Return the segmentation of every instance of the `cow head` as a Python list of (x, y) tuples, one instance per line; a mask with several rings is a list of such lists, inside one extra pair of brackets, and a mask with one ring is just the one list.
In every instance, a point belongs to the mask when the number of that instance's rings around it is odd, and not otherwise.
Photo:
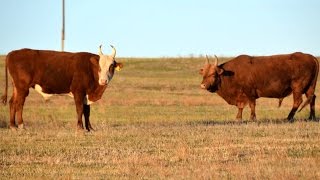
[(203, 68), (201, 69), (200, 70), (199, 74), (203, 76), (203, 80), (201, 84), (201, 88), (204, 89), (205, 89), (211, 92), (215, 92), (217, 90), (219, 82), (220, 74), (221, 76), (224, 71), (222, 68), (218, 67), (218, 60), (217, 56), (215, 56), (216, 58), (215, 62), (212, 64), (209, 63), (209, 59), (208, 56), (206, 56), (206, 60)]
[(100, 85), (107, 85), (111, 80), (114, 74), (115, 69), (116, 70), (119, 71), (123, 66), (123, 64), (121, 63), (117, 63), (115, 59), (116, 54), (116, 50), (111, 44), (112, 51), (111, 55), (104, 55), (102, 52), (102, 45), (100, 45), (99, 48), (99, 69), (98, 73), (99, 79), (98, 81)]

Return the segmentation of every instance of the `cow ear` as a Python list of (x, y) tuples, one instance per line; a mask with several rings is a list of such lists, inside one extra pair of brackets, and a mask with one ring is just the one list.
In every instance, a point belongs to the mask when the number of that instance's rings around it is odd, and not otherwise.
[(121, 63), (116, 63), (116, 65), (115, 69), (118, 71), (119, 71), (123, 68), (123, 64)]
[(203, 73), (204, 69), (202, 67), (199, 71), (199, 74), (202, 75), (203, 75)]
[(218, 75), (222, 75), (224, 71), (222, 68), (216, 67), (216, 71)]

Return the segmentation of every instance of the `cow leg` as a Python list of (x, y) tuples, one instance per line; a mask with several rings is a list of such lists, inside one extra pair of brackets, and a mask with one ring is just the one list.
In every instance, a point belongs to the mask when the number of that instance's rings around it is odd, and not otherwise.
[(256, 121), (256, 113), (255, 112), (256, 100), (252, 100), (254, 101), (249, 101), (249, 105), (251, 110), (250, 120)]
[(74, 98), (76, 106), (77, 118), (77, 126), (78, 130), (82, 130), (84, 129), (82, 120), (82, 116), (84, 112), (83, 104), (84, 98), (85, 96), (81, 94), (74, 92), (73, 95), (74, 93)]
[[(316, 121), (315, 110), (315, 101), (316, 97), (314, 94), (310, 103), (310, 115), (308, 119), (311, 120)], [(309, 97), (307, 94), (307, 99)]]
[[(15, 112), (17, 114), (17, 118), (18, 128), (20, 129), (24, 129), (23, 116), (22, 118), (23, 111), (23, 107), (25, 102), (25, 98), (28, 96), (29, 92), (29, 90), (19, 89), (15, 88), (14, 93), (15, 94), (13, 100), (12, 105), (13, 103), (13, 109), (14, 109), (12, 114), (10, 113), (12, 117), (13, 114), (13, 120), (11, 121), (14, 121)], [(10, 109), (11, 111), (11, 106)], [(12, 125), (11, 123), (10, 126)]]
[(243, 108), (239, 107), (238, 108), (238, 112), (236, 117), (236, 121), (237, 120), (240, 122), (242, 122), (242, 116)]
[(16, 129), (17, 127), (15, 121), (16, 108), (15, 104), (17, 91), (13, 83), (13, 93), (11, 98), (9, 102), (10, 110), (10, 129)]
[(299, 106), (301, 105), (302, 101), (302, 93), (298, 92), (293, 92), (293, 100), (294, 100), (292, 109), (287, 118), (289, 122), (294, 122), (294, 119), (293, 118)]
[(242, 101), (244, 100), (240, 101), (237, 103), (238, 111), (236, 118), (236, 120), (239, 120), (237, 121), (242, 122), (242, 113), (247, 101), (248, 100)]
[(85, 126), (88, 131), (93, 130), (94, 130), (91, 125), (90, 122), (89, 118), (90, 114), (90, 105), (83, 104), (83, 112), (85, 120)]

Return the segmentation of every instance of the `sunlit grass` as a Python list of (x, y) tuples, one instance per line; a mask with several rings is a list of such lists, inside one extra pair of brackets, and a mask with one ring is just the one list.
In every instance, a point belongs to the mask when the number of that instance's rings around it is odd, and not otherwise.
[[(64, 179), (200, 179), (319, 179), (320, 145), (320, 126), (318, 122), (305, 122), (309, 112), (309, 107), (296, 115), (296, 122), (292, 124), (288, 123), (284, 120), (290, 111), (292, 103), (292, 96), (286, 98), (279, 109), (277, 99), (258, 99), (257, 104), (257, 123), (249, 121), (250, 113), (248, 106), (244, 112), (244, 123), (238, 123), (235, 119), (237, 108), (229, 105), (220, 97), (202, 90), (199, 87), (201, 80), (198, 70), (202, 65), (204, 58), (167, 58), (145, 59), (121, 58), (117, 61), (125, 62), (123, 70), (116, 74), (101, 100), (91, 106), (91, 122), (96, 131), (91, 133), (76, 132), (76, 115), (74, 103), (72, 98), (60, 96), (46, 102), (32, 89), (25, 104), (24, 117), (27, 130), (14, 132), (7, 129), (9, 118), (8, 106), (0, 106), (0, 179), (10, 179), (33, 178), (44, 179), (49, 177)], [(4, 88), (4, 67), (3, 56), (0, 60), (0, 93)], [(317, 100), (316, 107), (316, 116), (319, 117), (319, 108)], [(315, 94), (319, 94), (318, 87)]]

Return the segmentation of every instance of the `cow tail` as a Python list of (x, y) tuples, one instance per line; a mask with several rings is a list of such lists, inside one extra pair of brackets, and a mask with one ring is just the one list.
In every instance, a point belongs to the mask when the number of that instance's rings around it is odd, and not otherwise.
[(316, 70), (314, 79), (313, 79), (311, 84), (309, 88), (311, 88), (312, 92), (312, 95), (308, 97), (306, 101), (303, 104), (298, 112), (300, 112), (306, 105), (310, 104), (312, 100), (315, 96), (314, 92), (315, 92), (317, 80), (319, 69), (319, 63), (317, 59), (318, 58), (313, 57), (316, 64)]
[(1, 100), (4, 105), (6, 105), (7, 101), (8, 85), (8, 74), (7, 65), (9, 56), (7, 54), (5, 64), (5, 88), (4, 93), (1, 97)]

